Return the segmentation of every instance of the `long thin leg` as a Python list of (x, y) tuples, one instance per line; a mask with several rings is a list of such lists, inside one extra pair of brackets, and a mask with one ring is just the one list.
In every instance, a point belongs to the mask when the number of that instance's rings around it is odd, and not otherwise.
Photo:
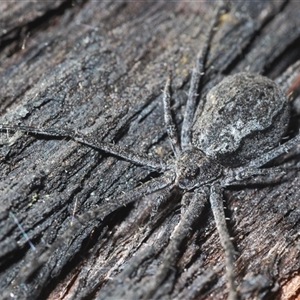
[[(151, 299), (154, 294), (157, 290), (160, 285), (165, 279), (177, 260), (180, 245), (183, 241), (188, 235), (194, 222), (198, 219), (201, 214), (207, 200), (207, 193), (201, 191), (191, 193), (187, 193), (182, 197), (186, 197), (190, 198), (190, 202), (188, 207), (182, 215), (179, 223), (174, 230), (170, 238), (170, 242), (166, 249), (161, 265), (156, 273), (154, 280), (150, 282), (146, 289), (147, 295), (143, 298), (147, 299)], [(186, 199), (183, 201), (187, 203)]]
[(197, 55), (197, 59), (195, 67), (193, 68), (187, 102), (184, 117), (181, 135), (181, 143), (182, 149), (187, 149), (191, 144), (191, 129), (193, 124), (193, 120), (196, 108), (196, 100), (199, 95), (198, 92), (200, 85), (202, 77), (204, 74), (205, 63), (208, 52), (215, 28), (218, 23), (221, 13), (224, 8), (223, 6), (219, 6), (216, 11), (212, 19), (212, 23), (210, 24), (208, 33), (204, 42), (204, 45), (198, 53)]
[[(287, 168), (279, 167), (273, 167), (271, 168), (265, 168), (261, 169), (257, 168), (251, 169), (247, 168), (243, 169), (240, 168), (236, 169), (229, 169), (224, 172), (225, 178), (221, 182), (222, 187), (237, 185), (254, 184), (277, 183), (281, 181), (283, 176), (287, 175), (287, 171), (294, 170), (300, 170), (296, 167)], [(267, 178), (262, 180), (265, 176)]]
[(230, 238), (226, 223), (223, 204), (223, 192), (221, 187), (218, 183), (214, 185), (212, 185), (211, 190), (210, 199), (211, 207), (214, 217), (221, 244), (224, 250), (227, 282), (229, 294), (228, 295), (228, 300), (234, 300), (238, 299), (236, 291), (234, 271), (234, 265), (235, 261), (234, 256), (235, 250)]
[(256, 159), (251, 161), (248, 165), (241, 167), (241, 170), (247, 168), (257, 168), (261, 167), (275, 158), (287, 152), (300, 143), (300, 134), (297, 135), (297, 136), (283, 144), (272, 150), (262, 155)]
[(8, 130), (16, 132), (17, 131), (39, 135), (54, 137), (65, 138), (71, 139), (80, 143), (105, 152), (119, 157), (131, 162), (141, 165), (150, 167), (160, 172), (166, 169), (166, 163), (158, 160), (154, 158), (151, 158), (145, 155), (137, 154), (129, 150), (118, 145), (106, 142), (96, 140), (96, 139), (89, 136), (85, 136), (73, 130), (69, 129), (60, 129), (54, 128), (48, 129), (42, 128), (38, 128), (27, 126), (12, 126), (0, 125), (0, 131)]
[[(144, 295), (143, 289), (145, 282), (149, 282), (148, 278), (139, 279), (140, 275), (135, 274), (142, 262), (158, 256), (161, 251), (163, 251), (169, 240), (169, 234), (160, 234), (155, 237), (155, 242), (149, 242), (148, 238), (150, 233), (154, 229), (155, 224), (147, 229), (145, 234), (146, 240), (142, 240), (134, 247), (139, 250), (124, 264), (124, 269), (116, 277), (112, 278), (104, 288), (98, 293), (97, 300), (116, 299), (142, 299)], [(152, 206), (157, 202), (164, 203), (168, 200), (170, 200), (172, 186), (170, 186), (153, 194), (153, 196)], [(164, 230), (167, 232), (171, 232), (172, 223), (167, 222), (164, 226)], [(153, 220), (155, 221), (150, 223), (157, 224), (157, 220)], [(128, 280), (130, 278), (133, 280)]]
[(178, 157), (181, 152), (181, 148), (179, 142), (177, 130), (176, 126), (172, 117), (170, 103), (171, 98), (170, 93), (171, 78), (171, 74), (169, 73), (164, 90), (163, 96), (164, 112), (165, 125), (166, 127), (167, 133), (169, 137), (172, 148), (175, 156)]
[(176, 299), (198, 299), (201, 294), (202, 290), (210, 283), (215, 279), (217, 278), (217, 274), (222, 270), (221, 265), (213, 269), (205, 270), (201, 275), (196, 277), (193, 281), (194, 282), (190, 283), (187, 289), (183, 289), (183, 291), (178, 295)]
[[(23, 267), (22, 271), (12, 284), (11, 289), (13, 290), (14, 286), (18, 286), (27, 280), (39, 267), (46, 262), (57, 249), (67, 241), (70, 241), (77, 231), (91, 220), (102, 220), (112, 212), (137, 200), (143, 196), (166, 188), (170, 190), (172, 189), (175, 178), (175, 174), (172, 172), (167, 172), (158, 179), (154, 179), (119, 197), (96, 208), (77, 217), (73, 222), (72, 226), (62, 235), (58, 237), (52, 245), (50, 245), (49, 249), (40, 255), (36, 255), (36, 258)], [(9, 294), (12, 291), (8, 291)]]

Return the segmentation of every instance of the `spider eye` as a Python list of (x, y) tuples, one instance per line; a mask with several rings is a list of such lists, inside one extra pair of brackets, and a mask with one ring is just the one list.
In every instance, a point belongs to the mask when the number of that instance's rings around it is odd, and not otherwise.
[(200, 168), (199, 167), (194, 165), (195, 166), (192, 166), (189, 170), (188, 175), (187, 177), (192, 179), (196, 177), (200, 172)]

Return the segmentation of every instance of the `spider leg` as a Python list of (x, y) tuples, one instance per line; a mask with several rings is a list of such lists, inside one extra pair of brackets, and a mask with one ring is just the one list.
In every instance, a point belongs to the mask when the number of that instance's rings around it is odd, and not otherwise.
[[(288, 171), (295, 170), (299, 170), (298, 167), (289, 168), (279, 167), (275, 167), (259, 169), (251, 169), (245, 168), (243, 171), (240, 167), (237, 169), (232, 169), (226, 170), (224, 179), (222, 179), (221, 184), (223, 187), (228, 186), (238, 185), (253, 184), (266, 184), (279, 183), (282, 179), (287, 173)], [(266, 180), (263, 178), (267, 176), (269, 177)]]
[(169, 136), (170, 142), (175, 156), (178, 157), (181, 152), (181, 147), (179, 141), (177, 130), (177, 128), (172, 117), (170, 103), (171, 98), (170, 94), (171, 78), (171, 74), (169, 73), (165, 86), (163, 94), (164, 114), (165, 124), (168, 136)]
[(219, 21), (220, 16), (225, 6), (221, 5), (216, 10), (214, 15), (204, 42), (204, 45), (198, 53), (195, 67), (194, 67), (192, 72), (190, 86), (188, 94), (188, 99), (186, 105), (183, 122), (181, 136), (181, 143), (182, 149), (186, 149), (190, 147), (191, 143), (191, 130), (193, 123), (194, 115), (196, 108), (196, 100), (199, 96), (198, 92), (202, 77), (204, 75), (204, 71), (206, 58), (208, 54), (210, 45), (214, 32), (214, 30)]
[[(184, 198), (190, 198), (189, 205), (183, 214), (181, 214), (181, 219), (171, 235), (169, 244), (166, 249), (163, 257), (162, 262), (155, 276), (155, 279), (149, 283), (149, 286), (145, 289), (147, 292), (145, 299), (151, 299), (161, 284), (166, 278), (171, 268), (175, 265), (179, 251), (179, 248), (183, 241), (188, 235), (194, 222), (198, 219), (200, 214), (201, 214), (207, 200), (207, 193), (203, 190), (199, 190), (199, 191), (191, 193), (184, 194)], [(187, 203), (187, 199), (183, 200)]]
[(234, 300), (238, 299), (236, 291), (236, 286), (234, 280), (235, 278), (234, 273), (234, 267), (235, 261), (234, 257), (235, 251), (234, 247), (231, 241), (229, 233), (227, 228), (224, 210), (223, 204), (223, 200), (222, 196), (223, 194), (223, 190), (219, 184), (215, 184), (211, 186), (211, 190), (210, 199), (211, 207), (214, 217), (221, 244), (224, 250), (227, 282), (229, 294), (227, 300)]
[[(11, 289), (18, 286), (27, 281), (28, 278), (40, 267), (47, 261), (49, 260), (51, 256), (61, 245), (65, 245), (66, 241), (69, 242), (76, 236), (76, 232), (86, 225), (92, 220), (102, 220), (112, 212), (137, 200), (145, 195), (167, 188), (167, 189), (171, 190), (174, 184), (175, 178), (175, 173), (171, 172), (166, 172), (163, 176), (154, 179), (130, 191), (124, 195), (122, 195), (92, 210), (86, 212), (73, 219), (72, 226), (60, 236), (58, 236), (54, 243), (50, 245), (48, 249), (41, 254), (37, 252), (33, 260), (31, 260), (24, 266), (19, 274), (11, 284)], [(60, 265), (64, 265), (61, 261)], [(8, 291), (8, 296), (11, 291)]]
[(217, 278), (217, 275), (220, 270), (221, 272), (221, 267), (218, 267), (211, 270), (205, 270), (202, 275), (196, 277), (193, 282), (189, 285), (187, 290), (185, 289), (180, 293), (176, 299), (198, 299), (199, 295), (201, 295), (202, 289), (205, 287), (215, 279)]
[(100, 141), (96, 139), (89, 136), (85, 136), (73, 130), (69, 129), (65, 129), (51, 128), (52, 129), (29, 127), (31, 126), (12, 126), (0, 125), (0, 130), (20, 131), (22, 132), (51, 137), (68, 138), (80, 143), (105, 152), (119, 157), (131, 162), (135, 163), (139, 165), (147, 166), (159, 172), (165, 171), (166, 167), (166, 163), (153, 158), (148, 157), (147, 155), (137, 154), (127, 149), (115, 144), (107, 142)]
[[(163, 216), (157, 216), (156, 220), (150, 216), (151, 220), (150, 225), (145, 232), (144, 239), (140, 240), (134, 247), (136, 250), (129, 260), (123, 265), (124, 269), (117, 275), (111, 279), (99, 293), (97, 297), (98, 300), (103, 299), (142, 299), (144, 296), (144, 284), (150, 280), (146, 277), (142, 278), (136, 273), (142, 262), (146, 264), (149, 259), (156, 257), (158, 257), (168, 243), (169, 239), (169, 234), (153, 234), (158, 221)], [(169, 199), (174, 186), (171, 185), (150, 195), (154, 196), (151, 202), (152, 205), (156, 205), (156, 202), (164, 203)], [(160, 229), (164, 228), (162, 232), (171, 232), (173, 228), (172, 223), (166, 222)], [(124, 228), (125, 232), (123, 231), (128, 237), (132, 234), (126, 231), (127, 228)]]
[(287, 152), (300, 143), (300, 134), (297, 135), (297, 136), (283, 144), (262, 155), (256, 159), (252, 160), (251, 162), (244, 166), (240, 167), (241, 169), (250, 168), (254, 169), (255, 168), (259, 168), (261, 167), (275, 158)]

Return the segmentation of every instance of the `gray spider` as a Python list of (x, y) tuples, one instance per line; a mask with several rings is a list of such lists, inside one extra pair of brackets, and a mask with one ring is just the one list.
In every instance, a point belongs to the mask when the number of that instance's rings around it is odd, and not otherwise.
[(281, 139), (286, 132), (290, 115), (288, 103), (284, 94), (273, 81), (257, 74), (241, 73), (227, 77), (208, 92), (205, 102), (196, 107), (202, 76), (205, 70), (204, 64), (212, 34), (220, 12), (218, 11), (209, 32), (205, 46), (198, 54), (195, 68), (193, 69), (184, 118), (180, 138), (172, 117), (170, 105), (171, 75), (169, 75), (163, 93), (165, 127), (173, 150), (174, 158), (169, 161), (162, 161), (139, 154), (134, 153), (117, 145), (98, 141), (71, 130), (45, 129), (22, 126), (11, 126), (1, 125), (0, 130), (19, 130), (41, 135), (67, 137), (100, 150), (154, 170), (161, 173), (160, 177), (151, 180), (124, 195), (110, 201), (103, 205), (78, 217), (73, 227), (59, 239), (41, 256), (36, 259), (24, 272), (22, 276), (26, 277), (47, 260), (58, 244), (65, 240), (84, 223), (93, 218), (102, 219), (117, 209), (149, 194), (155, 193), (162, 202), (167, 200), (171, 192), (175, 190), (181, 193), (183, 207), (180, 222), (173, 232), (158, 273), (144, 295), (145, 299), (151, 298), (155, 290), (166, 277), (174, 260), (172, 249), (178, 249), (182, 242), (189, 232), (191, 227), (200, 216), (205, 204), (209, 199), (219, 235), (221, 244), (224, 250), (228, 292), (228, 300), (238, 299), (234, 273), (234, 248), (227, 229), (223, 206), (222, 191), (228, 186), (245, 184), (255, 176), (266, 176), (275, 182), (281, 179), (282, 171), (279, 167), (267, 168), (261, 168), (268, 162), (289, 150), (300, 141), (299, 135), (278, 147)]

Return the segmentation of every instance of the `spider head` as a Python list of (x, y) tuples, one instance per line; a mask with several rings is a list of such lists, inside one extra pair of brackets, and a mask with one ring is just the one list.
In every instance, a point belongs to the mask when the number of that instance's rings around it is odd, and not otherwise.
[(176, 161), (176, 166), (177, 180), (179, 188), (186, 190), (190, 190), (205, 184), (214, 180), (219, 177), (222, 171), (222, 166), (206, 157), (202, 152), (196, 149), (183, 151)]

